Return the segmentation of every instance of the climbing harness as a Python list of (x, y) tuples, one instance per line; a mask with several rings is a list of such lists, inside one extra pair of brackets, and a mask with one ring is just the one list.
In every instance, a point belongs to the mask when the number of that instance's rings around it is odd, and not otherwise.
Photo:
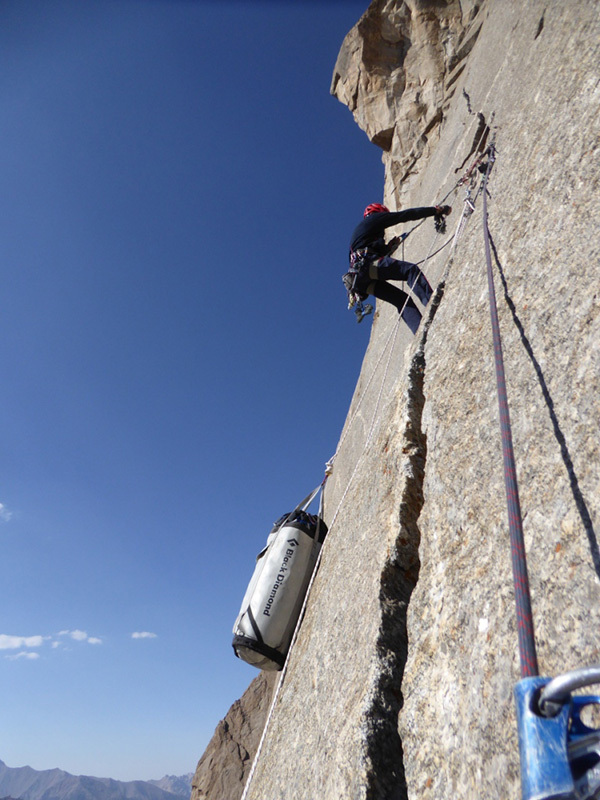
[(539, 677), (520, 507), (501, 342), (494, 286), (487, 209), (487, 183), (497, 155), (493, 140), (486, 152), (489, 156), (482, 183), (484, 239), (500, 418), (514, 585), (517, 614), (521, 677), (514, 690), (517, 716), (521, 770), (522, 800), (592, 800), (600, 797), (600, 730), (591, 729), (582, 721), (581, 712), (587, 706), (600, 706), (600, 696), (572, 696), (573, 690), (600, 682), (600, 665), (575, 671), (554, 679)]
[(392, 253), (404, 237), (396, 237), (387, 244), (387, 253), (381, 254), (374, 254), (366, 247), (350, 253), (350, 266), (348, 272), (342, 276), (342, 280), (347, 290), (348, 298), (348, 310), (353, 309), (358, 323), (362, 322), (363, 318), (373, 312), (373, 304), (363, 302), (367, 299), (368, 294), (357, 289), (356, 284), (357, 279), (366, 273), (371, 265), (381, 258)]

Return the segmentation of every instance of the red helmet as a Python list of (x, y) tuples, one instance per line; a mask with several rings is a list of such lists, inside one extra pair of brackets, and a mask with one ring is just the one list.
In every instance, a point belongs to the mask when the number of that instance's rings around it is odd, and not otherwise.
[(389, 209), (385, 206), (378, 203), (374, 203), (369, 205), (365, 208), (364, 217), (366, 217), (372, 213), (376, 213), (389, 212)]

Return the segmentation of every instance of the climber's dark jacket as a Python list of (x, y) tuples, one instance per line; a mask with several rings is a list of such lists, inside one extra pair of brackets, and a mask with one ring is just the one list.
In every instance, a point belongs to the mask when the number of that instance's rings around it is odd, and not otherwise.
[(353, 232), (350, 245), (350, 253), (366, 248), (374, 254), (387, 255), (386, 244), (384, 238), (384, 232), (386, 228), (402, 223), (417, 220), (428, 217), (435, 216), (437, 212), (435, 207), (419, 207), (396, 212), (386, 212), (372, 213), (361, 221)]

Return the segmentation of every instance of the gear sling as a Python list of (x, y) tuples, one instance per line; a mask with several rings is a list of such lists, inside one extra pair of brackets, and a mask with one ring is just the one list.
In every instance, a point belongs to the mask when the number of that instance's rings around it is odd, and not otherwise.
[(341, 277), (347, 291), (348, 297), (348, 309), (354, 308), (358, 323), (362, 318), (372, 312), (373, 308), (371, 304), (364, 304), (368, 294), (356, 288), (356, 282), (359, 277), (368, 272), (370, 265), (376, 257), (369, 253), (368, 249), (366, 248), (360, 250), (351, 252), (350, 259), (350, 270)]

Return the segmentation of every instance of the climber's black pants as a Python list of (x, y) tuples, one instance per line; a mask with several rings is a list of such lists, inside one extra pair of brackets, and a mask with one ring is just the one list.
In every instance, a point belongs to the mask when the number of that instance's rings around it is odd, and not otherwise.
[(402, 290), (381, 280), (371, 281), (368, 287), (368, 293), (379, 299), (390, 303), (396, 307), (411, 331), (415, 334), (421, 320), (421, 314), (413, 300)]
[(395, 259), (391, 257), (384, 257), (378, 262), (370, 267), (369, 274), (371, 279), (387, 281), (390, 280), (399, 280), (406, 281), (410, 289), (425, 307), (428, 303), (432, 293), (432, 289), (426, 277), (416, 264)]
[(384, 257), (370, 266), (368, 274), (362, 275), (356, 282), (357, 289), (372, 295), (395, 306), (412, 332), (415, 334), (421, 319), (421, 314), (411, 297), (405, 292), (395, 286), (385, 283), (390, 280), (402, 280), (407, 282), (408, 287), (424, 305), (427, 305), (432, 293), (432, 289), (426, 278), (417, 265), (388, 257)]

